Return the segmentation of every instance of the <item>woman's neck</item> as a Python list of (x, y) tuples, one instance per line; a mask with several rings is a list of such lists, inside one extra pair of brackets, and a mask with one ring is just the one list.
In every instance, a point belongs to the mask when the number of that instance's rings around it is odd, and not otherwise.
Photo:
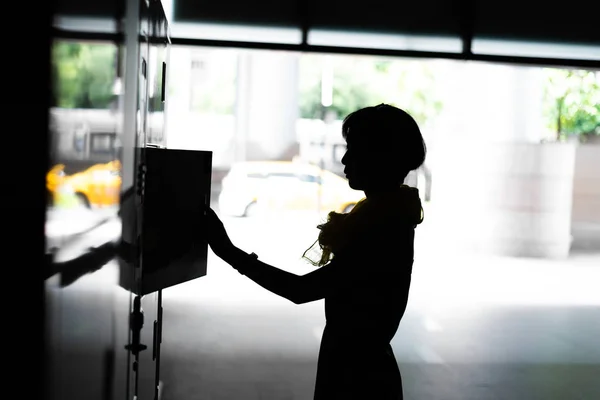
[(393, 185), (381, 187), (369, 189), (365, 189), (364, 192), (367, 199), (376, 199), (388, 196), (392, 194), (397, 193), (400, 189), (404, 185), (400, 184)]

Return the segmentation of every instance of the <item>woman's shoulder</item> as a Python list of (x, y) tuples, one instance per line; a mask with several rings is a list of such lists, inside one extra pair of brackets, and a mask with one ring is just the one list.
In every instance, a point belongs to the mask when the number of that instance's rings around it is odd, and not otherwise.
[(373, 225), (372, 228), (364, 230), (351, 241), (343, 253), (349, 261), (353, 259), (364, 261), (365, 258), (373, 260), (383, 258), (397, 257), (403, 254), (412, 257), (414, 241), (414, 235), (415, 227), (408, 224), (401, 224), (387, 223), (385, 224)]
[(390, 241), (394, 242), (399, 241), (403, 241), (407, 239), (411, 240), (414, 237), (415, 225), (407, 222), (400, 218), (391, 218), (372, 224), (370, 228), (364, 230), (361, 234), (363, 240)]

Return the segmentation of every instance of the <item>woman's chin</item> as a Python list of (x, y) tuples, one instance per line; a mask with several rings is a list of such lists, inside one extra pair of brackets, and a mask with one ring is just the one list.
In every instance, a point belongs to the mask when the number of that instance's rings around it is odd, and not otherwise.
[(362, 189), (361, 185), (357, 182), (351, 179), (349, 179), (348, 182), (350, 188), (356, 190), (362, 190)]

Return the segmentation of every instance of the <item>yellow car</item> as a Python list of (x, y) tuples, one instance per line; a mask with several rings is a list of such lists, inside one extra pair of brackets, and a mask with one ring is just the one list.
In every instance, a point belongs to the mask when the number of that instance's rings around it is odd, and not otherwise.
[(232, 216), (251, 216), (259, 206), (265, 209), (292, 210), (305, 210), (349, 212), (352, 208), (364, 195), (362, 191), (358, 191), (350, 188), (346, 179), (327, 170), (322, 169), (315, 165), (294, 161), (248, 161), (234, 164), (222, 181), (221, 189), (218, 199), (218, 206), (221, 213)]
[(121, 166), (120, 161), (116, 160), (106, 163), (96, 164), (80, 172), (70, 175), (64, 174), (65, 165), (61, 164), (57, 164), (48, 172), (46, 182), (47, 188), (52, 197), (53, 204), (58, 205), (71, 205), (75, 202), (88, 208), (95, 207), (113, 206), (119, 204), (121, 183)]

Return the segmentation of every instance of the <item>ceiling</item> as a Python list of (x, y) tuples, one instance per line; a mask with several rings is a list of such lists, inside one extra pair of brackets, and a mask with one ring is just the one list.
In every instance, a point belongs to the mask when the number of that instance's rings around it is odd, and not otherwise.
[[(582, 0), (572, 3), (563, 2), (557, 3), (522, 0), (487, 1), (481, 0), (445, 0), (397, 1), (371, 0), (364, 2), (345, 0), (224, 0), (220, 1), (196, 0), (162, 0), (170, 18), (172, 44), (220, 46), (323, 52), (391, 55), (415, 57), (428, 57), (535, 64), (556, 65), (600, 69), (600, 29), (597, 24), (600, 13), (600, 1)], [(115, 19), (124, 9), (124, 0), (95, 1), (57, 0), (57, 15), (75, 18), (100, 18)], [(90, 37), (90, 24), (86, 23), (86, 35)], [(70, 35), (77, 35), (76, 29), (70, 29)]]

